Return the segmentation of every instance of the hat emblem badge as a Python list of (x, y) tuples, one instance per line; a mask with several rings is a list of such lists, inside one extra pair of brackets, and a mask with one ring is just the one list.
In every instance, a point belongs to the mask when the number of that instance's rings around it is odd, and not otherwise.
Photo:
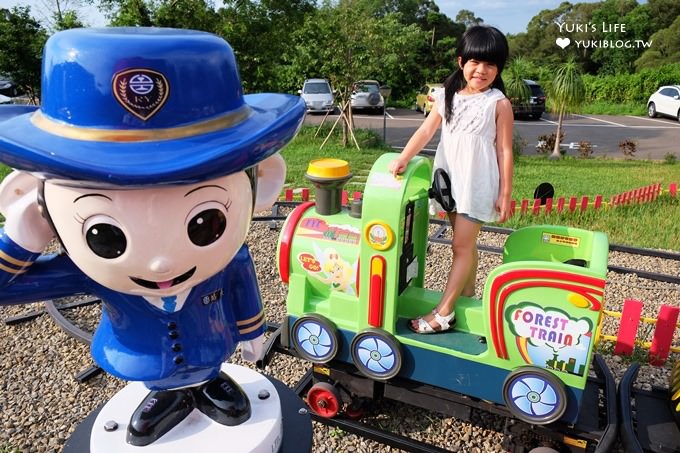
[(134, 68), (136, 69), (127, 69), (119, 72), (114, 75), (112, 83), (113, 93), (118, 103), (126, 110), (143, 121), (147, 120), (157, 113), (164, 105), (169, 95), (169, 85), (164, 75), (159, 72), (148, 69)]

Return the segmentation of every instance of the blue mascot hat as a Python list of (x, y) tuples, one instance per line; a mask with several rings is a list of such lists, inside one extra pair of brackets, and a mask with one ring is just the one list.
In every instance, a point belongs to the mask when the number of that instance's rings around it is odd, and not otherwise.
[(305, 104), (298, 96), (269, 93), (244, 96), (233, 51), (228, 43), (215, 35), (198, 31), (154, 28), (82, 28), (60, 32), (49, 38), (44, 49), (42, 77), (42, 101), (40, 107), (8, 106), (0, 108), (0, 160), (14, 168), (39, 174), (44, 177), (127, 186), (192, 183), (250, 168), (279, 150), (294, 137), (304, 118)]

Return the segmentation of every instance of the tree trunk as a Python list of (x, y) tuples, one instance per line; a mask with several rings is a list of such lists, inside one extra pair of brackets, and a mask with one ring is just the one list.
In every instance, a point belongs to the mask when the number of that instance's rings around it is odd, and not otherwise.
[(563, 118), (565, 110), (564, 106), (561, 106), (559, 110), (558, 117), (558, 123), (554, 147), (552, 154), (550, 155), (550, 159), (559, 159), (562, 157), (560, 151), (561, 138), (562, 126)]

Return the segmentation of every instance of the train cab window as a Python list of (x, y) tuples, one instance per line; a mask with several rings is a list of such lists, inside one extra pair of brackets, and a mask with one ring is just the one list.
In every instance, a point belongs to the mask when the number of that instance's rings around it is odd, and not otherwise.
[(417, 276), (418, 268), (418, 263), (414, 255), (414, 247), (412, 238), (415, 206), (415, 202), (409, 202), (405, 209), (402, 254), (399, 260), (399, 295), (405, 290), (411, 280)]

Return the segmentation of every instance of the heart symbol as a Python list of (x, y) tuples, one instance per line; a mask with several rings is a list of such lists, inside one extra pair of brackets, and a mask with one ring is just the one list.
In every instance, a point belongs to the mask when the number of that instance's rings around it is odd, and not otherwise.
[(569, 42), (571, 42), (569, 38), (561, 38), (561, 37), (556, 39), (556, 44), (563, 49), (571, 43)]

